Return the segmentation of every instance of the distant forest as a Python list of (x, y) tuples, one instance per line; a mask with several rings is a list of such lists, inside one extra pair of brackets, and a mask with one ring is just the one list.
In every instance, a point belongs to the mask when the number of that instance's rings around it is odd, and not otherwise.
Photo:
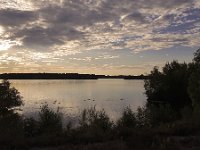
[(0, 74), (0, 79), (108, 79), (112, 78), (117, 79), (146, 79), (149, 77), (147, 76), (142, 75), (136, 76), (130, 76), (132, 75), (127, 76), (123, 75), (115, 76), (103, 75), (87, 74), (69, 73), (3, 73), (5, 74)]

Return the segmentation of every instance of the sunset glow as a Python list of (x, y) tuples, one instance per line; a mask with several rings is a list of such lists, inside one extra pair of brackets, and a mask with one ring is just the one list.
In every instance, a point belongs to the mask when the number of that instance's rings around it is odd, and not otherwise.
[(184, 61), (188, 62), (192, 60), (193, 54), (199, 47), (200, 35), (200, 2), (197, 0), (169, 0), (165, 2), (162, 0), (151, 0), (147, 1), (141, 0), (127, 0), (123, 1), (119, 0), (96, 0), (92, 1), (84, 0), (42, 0), (38, 1), (32, 0), (1, 0), (0, 5), (0, 56), (1, 72), (69, 72), (88, 73), (117, 75), (122, 74), (144, 74), (149, 73), (153, 66), (160, 66), (173, 60)]

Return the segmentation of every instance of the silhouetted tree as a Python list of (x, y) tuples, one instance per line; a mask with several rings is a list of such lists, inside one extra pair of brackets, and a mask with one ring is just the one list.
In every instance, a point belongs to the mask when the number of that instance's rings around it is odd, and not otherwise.
[(196, 64), (200, 64), (200, 47), (194, 54), (194, 59), (193, 60)]
[(10, 84), (11, 83), (7, 80), (3, 80), (1, 84), (0, 82), (0, 117), (2, 117), (6, 115), (7, 114), (12, 113), (15, 109), (15, 107), (20, 106), (23, 104), (22, 97), (21, 97), (19, 92), (18, 91), (18, 90), (13, 87), (11, 89)]
[(148, 104), (149, 104), (162, 105), (160, 104), (166, 105), (166, 104), (171, 106), (175, 109), (178, 110), (186, 106), (191, 104), (191, 100), (187, 91), (188, 85), (188, 81), (190, 73), (188, 66), (186, 63), (179, 63), (176, 61), (174, 61), (170, 63), (167, 63), (163, 68), (161, 73), (156, 66), (151, 72), (149, 76), (149, 79), (145, 80), (145, 87), (147, 98)]
[(188, 91), (193, 103), (194, 108), (196, 106), (198, 106), (199, 108), (200, 104), (200, 49), (199, 49), (195, 52), (194, 56), (193, 63), (192, 65), (191, 63), (192, 73), (189, 80), (189, 84)]
[(158, 67), (154, 67), (149, 76), (149, 79), (145, 80), (145, 88), (146, 92), (145, 93), (147, 96), (149, 102), (152, 101), (159, 101), (160, 98), (162, 94), (162, 88), (161, 90), (162, 86), (163, 74), (160, 72)]

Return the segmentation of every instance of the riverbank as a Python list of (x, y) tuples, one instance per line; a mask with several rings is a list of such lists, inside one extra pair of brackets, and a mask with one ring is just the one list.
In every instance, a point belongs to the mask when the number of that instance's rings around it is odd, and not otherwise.
[(97, 149), (113, 150), (146, 149), (150, 150), (163, 149), (169, 150), (170, 149), (193, 149), (200, 148), (200, 132), (199, 128), (200, 124), (198, 117), (192, 114), (188, 118), (186, 114), (180, 119), (164, 123), (158, 120), (157, 124), (153, 126), (150, 122), (153, 116), (147, 112), (145, 108), (141, 108), (135, 113), (130, 108), (126, 108), (123, 113), (121, 118), (114, 124), (107, 115), (105, 111), (97, 111), (94, 107), (84, 111), (80, 114), (79, 125), (75, 128), (69, 123), (65, 126), (62, 125), (62, 113), (53, 111), (46, 105), (41, 108), (39, 119), (37, 120), (33, 118), (23, 118), (16, 114), (10, 114), (5, 117), (1, 117), (0, 122), (0, 149), (32, 149), (51, 150), (58, 149), (62, 150), (66, 149), (79, 150), (88, 150)]

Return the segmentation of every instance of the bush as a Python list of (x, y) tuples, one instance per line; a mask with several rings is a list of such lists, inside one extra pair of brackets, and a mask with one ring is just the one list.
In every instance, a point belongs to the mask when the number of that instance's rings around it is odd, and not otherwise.
[(39, 131), (38, 127), (39, 129), (39, 125), (38, 121), (37, 121), (33, 118), (25, 118), (24, 121), (24, 126), (23, 124), (24, 128), (24, 132), (26, 137), (32, 137), (38, 134), (38, 129)]
[(10, 113), (14, 113), (13, 112), (15, 109), (15, 107), (20, 106), (23, 104), (22, 97), (21, 97), (19, 92), (13, 87), (12, 89), (10, 86), (10, 82), (7, 80), (3, 80), (2, 84), (1, 82), (0, 85), (0, 117), (4, 117), (6, 115)]
[(107, 115), (104, 110), (99, 111), (94, 107), (93, 107), (89, 109), (88, 110), (84, 109), (81, 115), (81, 118), (80, 123), (81, 127), (86, 128), (92, 128), (98, 130), (100, 130), (104, 132), (110, 129), (111, 129), (111, 128), (113, 124), (110, 120), (108, 116)]
[(39, 114), (39, 122), (38, 120), (39, 126), (39, 132), (42, 133), (61, 133), (62, 131), (62, 119), (61, 115), (58, 111), (56, 112), (55, 112), (48, 107), (48, 105), (44, 105), (44, 107), (43, 105)]
[(150, 127), (151, 126), (150, 121), (151, 117), (150, 119), (150, 108), (149, 110), (146, 106), (144, 107), (139, 107), (137, 110), (136, 116), (137, 122), (137, 127), (142, 128)]
[(194, 108), (196, 105), (200, 105), (200, 65), (197, 70), (196, 68), (196, 71), (192, 73), (190, 78), (189, 83), (188, 91), (193, 103)]
[(107, 115), (104, 110), (96, 110), (96, 108), (94, 107), (89, 108), (91, 109), (84, 109), (81, 114), (79, 122), (80, 125), (75, 131), (76, 134), (74, 138), (77, 139), (74, 141), (80, 141), (83, 143), (90, 143), (106, 141), (112, 138), (113, 134), (110, 132), (112, 132), (113, 122), (111, 122), (109, 117)]
[(124, 109), (122, 116), (117, 122), (117, 127), (126, 127), (130, 128), (132, 127), (136, 127), (137, 121), (136, 123), (136, 118), (135, 113), (130, 109), (132, 108), (128, 107)]
[(179, 115), (178, 114), (170, 105), (166, 104), (164, 105), (158, 105), (160, 106), (153, 105), (148, 107), (149, 111), (149, 119), (151, 126), (158, 126), (162, 124), (169, 123), (179, 119)]
[(21, 116), (17, 113), (15, 113), (16, 107), (20, 106), (23, 104), (22, 97), (21, 97), (19, 92), (13, 87), (12, 89), (10, 86), (10, 82), (7, 80), (3, 80), (0, 84), (0, 134), (0, 143), (6, 143), (10, 146), (16, 145), (14, 143), (17, 141), (21, 142), (23, 138), (23, 122)]

